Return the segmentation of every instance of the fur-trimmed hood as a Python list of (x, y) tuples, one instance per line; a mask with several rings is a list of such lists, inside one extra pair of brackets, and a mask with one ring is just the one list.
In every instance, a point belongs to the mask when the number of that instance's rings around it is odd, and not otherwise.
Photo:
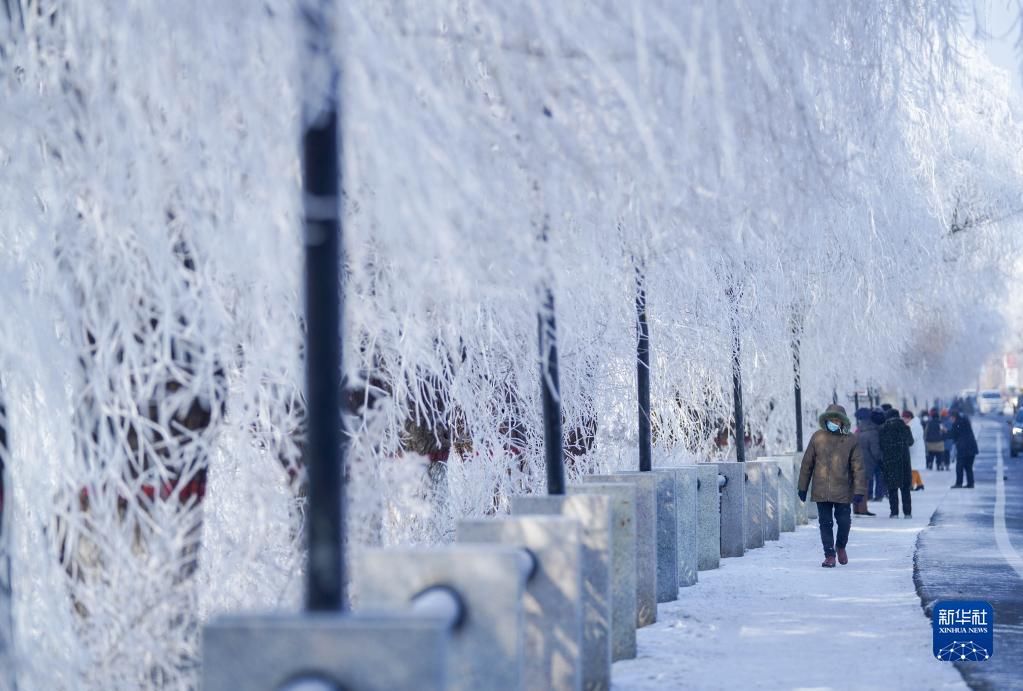
[(844, 435), (850, 434), (851, 428), (851, 423), (843, 406), (835, 404), (831, 404), (818, 418), (819, 427), (827, 432), (826, 421), (830, 419), (838, 421), (841, 427), (840, 433)]

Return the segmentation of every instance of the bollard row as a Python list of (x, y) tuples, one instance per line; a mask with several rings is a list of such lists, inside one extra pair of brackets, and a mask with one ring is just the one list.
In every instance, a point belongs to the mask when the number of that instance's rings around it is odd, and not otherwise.
[(656, 622), (658, 603), (678, 599), (679, 588), (697, 585), (700, 571), (718, 568), (722, 558), (740, 557), (808, 521), (807, 506), (796, 499), (800, 454), (786, 454), (744, 462), (718, 462), (584, 477), (582, 484), (568, 485), (566, 495), (512, 497), (510, 516), (460, 521), (455, 545), (370, 549), (354, 561), (352, 583), (359, 602), (354, 612), (220, 616), (204, 629), (203, 688), (212, 691), (241, 688), (264, 691), (332, 689), (367, 691), (417, 689), (538, 689), (599, 691), (611, 688), (611, 663), (637, 656), (636, 629)]

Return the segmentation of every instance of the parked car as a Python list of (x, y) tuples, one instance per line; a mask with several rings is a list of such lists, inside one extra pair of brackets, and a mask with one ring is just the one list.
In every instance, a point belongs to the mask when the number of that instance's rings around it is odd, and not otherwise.
[(1011, 430), (1010, 437), (1010, 456), (1014, 458), (1018, 456), (1023, 450), (1023, 409), (1020, 409), (1017, 413), (1013, 420), (1010, 421)]
[(980, 392), (978, 399), (978, 413), (984, 415), (1001, 411), (1003, 403), (1002, 394), (997, 390), (985, 390)]

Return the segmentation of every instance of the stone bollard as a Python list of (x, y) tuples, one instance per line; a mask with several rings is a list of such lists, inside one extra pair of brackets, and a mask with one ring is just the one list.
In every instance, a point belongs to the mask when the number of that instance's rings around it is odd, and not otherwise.
[(636, 658), (637, 597), (636, 514), (637, 491), (634, 485), (618, 483), (568, 485), (569, 496), (605, 496), (610, 499), (611, 511), (611, 566), (610, 571), (611, 593), (611, 635), (612, 661)]
[(579, 521), (559, 516), (516, 516), (459, 521), (456, 531), (458, 543), (493, 543), (526, 548), (535, 558), (537, 566), (536, 572), (526, 585), (524, 601), (524, 651), (523, 684), (526, 689), (550, 689), (554, 691), (574, 691), (582, 687), (582, 531)]
[(656, 622), (657, 610), (657, 557), (656, 492), (657, 478), (651, 473), (636, 473), (632, 475), (617, 474), (609, 475), (583, 475), (584, 482), (628, 484), (636, 488), (635, 518), (636, 534), (636, 597), (637, 611), (636, 626), (640, 628)]
[(612, 501), (608, 495), (522, 495), (511, 497), (510, 506), (513, 515), (553, 514), (560, 515), (578, 521), (581, 527), (583, 594), (582, 688), (587, 691), (605, 691), (611, 687), (611, 521)]
[[(447, 650), (447, 688), (467, 691), (484, 688), (529, 689), (525, 676), (523, 639), (525, 590), (533, 572), (523, 565), (531, 559), (522, 548), (489, 545), (451, 545), (437, 548), (395, 548), (366, 550), (353, 564), (353, 583), (358, 594), (360, 611), (404, 607), (416, 596), (437, 586), (452, 588), (463, 600), (467, 615), (454, 632)], [(407, 662), (392, 652), (387, 664), (398, 667)], [(324, 654), (336, 655), (339, 651), (330, 647)], [(363, 687), (353, 684), (346, 688), (359, 689)]]
[[(810, 482), (807, 491), (807, 500), (805, 504), (806, 513), (808, 522), (816, 522), (818, 516), (816, 503), (811, 500), (813, 483), (811, 474)], [(796, 472), (795, 481), (797, 494), (798, 490), (799, 477), (802, 461), (802, 454), (797, 454), (798, 459), (796, 462)], [(796, 502), (803, 503), (798, 501), (798, 495)]]
[(779, 526), (781, 532), (794, 532), (796, 525), (796, 504), (798, 499), (795, 493), (793, 477), (794, 467), (790, 456), (777, 457), (779, 470), (781, 474), (779, 478)]
[(813, 481), (811, 476), (807, 491), (807, 499), (805, 503), (808, 521), (810, 523), (816, 523), (818, 519), (818, 512), (816, 503), (812, 500), (813, 488)]
[[(354, 689), (361, 691), (440, 691), (450, 688), (446, 674), (452, 632), (449, 624), (434, 617), (405, 612), (343, 614), (330, 612), (219, 616), (204, 628), (202, 644), (202, 688), (206, 691), (278, 691), (297, 679), (317, 679), (327, 688)], [(515, 588), (514, 578), (503, 578)], [(510, 567), (516, 556), (508, 554)], [(505, 678), (517, 683), (517, 676)], [(516, 604), (509, 614), (515, 617)]]
[(744, 469), (745, 463), (734, 462), (717, 462), (712, 464), (725, 479), (725, 484), (721, 487), (720, 506), (720, 557), (742, 557), (745, 552), (745, 492), (746, 486)]
[(719, 568), (722, 550), (721, 531), (721, 489), (719, 485), (719, 472), (716, 464), (704, 463), (695, 466), (698, 474), (697, 492), (698, 514), (698, 571), (707, 570)]
[(769, 458), (763, 458), (756, 461), (762, 465), (764, 496), (763, 516), (764, 520), (764, 541), (777, 541), (780, 537), (780, 512), (781, 470), (777, 461)]
[[(667, 468), (655, 468), (655, 471), (672, 472), (675, 477), (675, 503), (677, 543), (676, 551), (677, 555), (677, 586), (686, 587), (696, 584), (698, 577), (699, 527), (698, 484), (698, 468), (694, 465)], [(659, 572), (657, 583), (661, 584)]]
[(745, 546), (747, 550), (764, 547), (764, 468), (763, 464), (755, 462), (746, 462), (745, 467), (745, 493), (744, 510), (745, 532)]
[(678, 529), (676, 473), (672, 470), (664, 469), (654, 469), (650, 472), (630, 471), (620, 471), (615, 474), (627, 477), (646, 477), (654, 475), (656, 484), (656, 518), (657, 602), (670, 602), (678, 599)]
[(797, 525), (808, 525), (808, 508), (806, 504), (798, 499), (798, 488), (800, 469), (801, 469), (802, 453), (794, 452), (792, 456), (793, 474), (792, 488), (793, 500), (795, 508), (795, 519)]

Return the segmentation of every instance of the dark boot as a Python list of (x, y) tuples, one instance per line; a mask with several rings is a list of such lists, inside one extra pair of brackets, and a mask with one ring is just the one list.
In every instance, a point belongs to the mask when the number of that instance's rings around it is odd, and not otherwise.
[(871, 512), (870, 511), (868, 505), (868, 499), (864, 498), (859, 504), (853, 504), (854, 510), (854, 515), (873, 516), (877, 515)]
[(837, 559), (839, 564), (844, 565), (848, 564), (848, 558), (847, 553), (845, 548), (837, 548)]
[(834, 568), (836, 565), (836, 555), (826, 555), (824, 562), (820, 565), (825, 568)]

